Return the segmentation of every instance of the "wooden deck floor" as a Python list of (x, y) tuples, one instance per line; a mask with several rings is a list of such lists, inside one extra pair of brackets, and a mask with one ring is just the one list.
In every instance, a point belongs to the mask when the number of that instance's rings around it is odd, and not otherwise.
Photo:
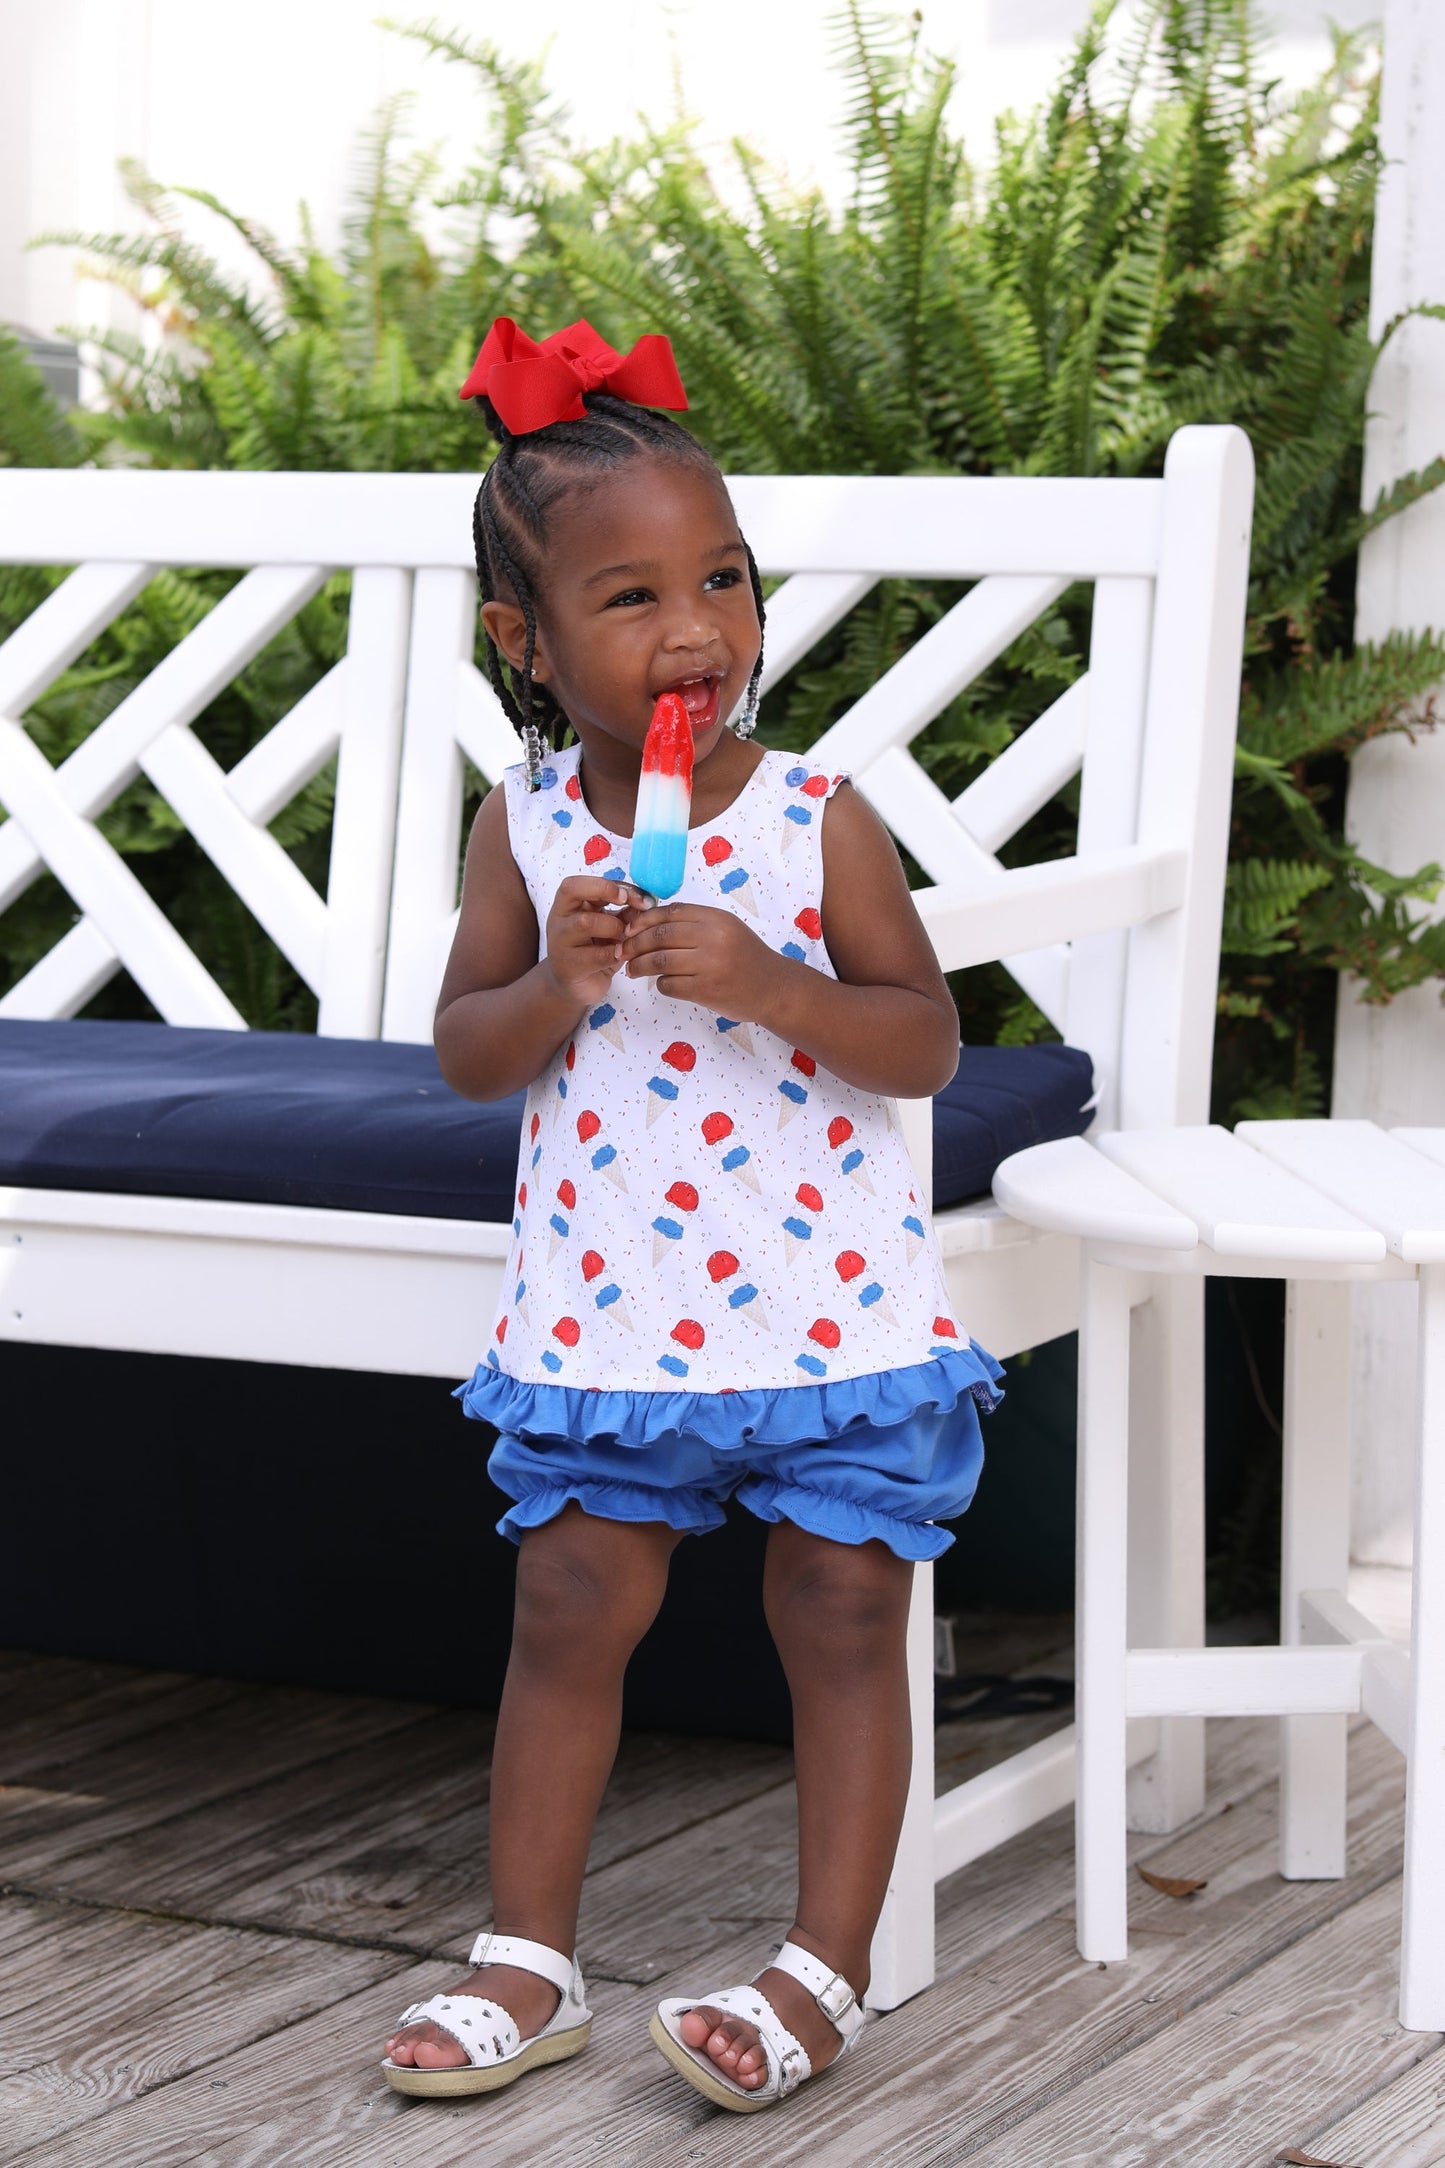
[[(782, 2110), (746, 2120), (715, 2113), (669, 2073), (645, 2038), (653, 1999), (747, 1976), (788, 1919), (792, 1826), (787, 1756), (771, 1747), (629, 1735), (602, 1815), (585, 1902), (582, 1949), (599, 2021), (589, 2055), (487, 2102), (405, 2104), (380, 2081), (375, 2046), (403, 2005), (443, 1984), (482, 1918), (488, 1719), (456, 1711), (18, 1656), (0, 1659), (0, 2162), (36, 2168), (301, 2168), (432, 2168), (513, 2161), (543, 2168), (781, 2168), (793, 2163), (932, 2168), (966, 2160), (993, 2168), (1260, 2168), (1291, 2146), (1347, 2168), (1426, 2168), (1445, 2161), (1445, 2059), (1437, 2036), (1402, 2033), (1395, 2019), (1403, 1774), (1395, 1754), (1368, 1728), (1352, 1741), (1352, 1845), (1346, 1882), (1285, 1885), (1275, 1873), (1275, 1725), (1234, 1721), (1213, 1726), (1208, 1813), (1176, 1836), (1132, 1841), (1154, 1870), (1208, 1880), (1188, 1901), (1133, 1887), (1131, 1962), (1088, 1968), (1073, 1953), (1068, 1817), (1043, 1825), (940, 1888), (939, 1986), (873, 2027), (850, 2062)], [(1011, 1717), (953, 1723), (940, 1732), (940, 1777), (948, 1783), (1049, 1729), (1057, 1718)], [(1048, 1622), (1015, 1624), (991, 1638), (977, 1668), (1058, 1670)]]

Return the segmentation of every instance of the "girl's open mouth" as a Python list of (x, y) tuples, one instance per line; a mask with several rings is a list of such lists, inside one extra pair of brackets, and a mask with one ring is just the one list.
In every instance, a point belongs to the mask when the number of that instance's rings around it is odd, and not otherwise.
[(708, 674), (677, 682), (662, 689), (681, 698), (686, 709), (695, 736), (713, 727), (718, 718), (722, 677), (717, 674)]

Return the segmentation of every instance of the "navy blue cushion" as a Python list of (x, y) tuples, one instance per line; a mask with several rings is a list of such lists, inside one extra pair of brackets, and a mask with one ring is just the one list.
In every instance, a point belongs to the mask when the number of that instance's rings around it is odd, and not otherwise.
[[(302, 1034), (185, 1029), (147, 1023), (2, 1021), (0, 1025), (0, 1184), (240, 1200), (502, 1222), (511, 1217), (523, 1097), (482, 1106), (459, 1098), (443, 1082), (430, 1046), (318, 1038)], [(1084, 1131), (1093, 1073), (1087, 1054), (1055, 1044), (1028, 1048), (965, 1048), (953, 1083), (935, 1100), (934, 1199), (940, 1207), (986, 1192), (999, 1161), (1027, 1145)]]

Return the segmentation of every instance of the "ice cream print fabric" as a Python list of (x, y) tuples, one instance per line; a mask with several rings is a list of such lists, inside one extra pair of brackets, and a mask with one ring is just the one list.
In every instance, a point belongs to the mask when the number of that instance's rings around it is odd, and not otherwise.
[[(707, 1393), (820, 1386), (969, 1354), (970, 1343), (952, 1314), (931, 1226), (917, 1198), (895, 1106), (836, 1080), (762, 1027), (659, 994), (654, 979), (619, 976), (527, 1094), (508, 1273), (484, 1366), (525, 1383), (634, 1394)], [(768, 752), (735, 802), (715, 824), (689, 831), (680, 899), (729, 909), (783, 954), (833, 976), (822, 938), (821, 819), (837, 782), (787, 753)], [(505, 779), (511, 848), (543, 928), (557, 884), (575, 872), (624, 879), (630, 846), (593, 822), (581, 793), (576, 748), (551, 757), (535, 794), (515, 769)], [(983, 1357), (970, 1387), (989, 1405), (994, 1367)]]

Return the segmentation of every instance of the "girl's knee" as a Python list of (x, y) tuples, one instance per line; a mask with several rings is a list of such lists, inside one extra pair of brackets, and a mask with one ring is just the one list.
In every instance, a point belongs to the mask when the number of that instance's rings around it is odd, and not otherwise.
[(811, 1648), (820, 1652), (844, 1654), (853, 1662), (868, 1653), (891, 1657), (904, 1643), (912, 1584), (912, 1566), (876, 1540), (855, 1546), (836, 1543), (789, 1528), (788, 1538), (770, 1545), (764, 1600), (769, 1624), (780, 1648)]
[(521, 1546), (517, 1574), (513, 1641), (519, 1652), (628, 1655), (653, 1622), (665, 1591), (671, 1541), (657, 1539), (671, 1533), (602, 1522), (570, 1509), (556, 1520), (528, 1534)]

